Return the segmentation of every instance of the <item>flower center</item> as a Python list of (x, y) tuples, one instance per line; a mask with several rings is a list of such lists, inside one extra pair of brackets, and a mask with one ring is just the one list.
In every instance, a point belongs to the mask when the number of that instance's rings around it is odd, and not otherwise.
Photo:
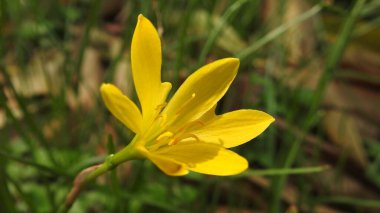
[(198, 120), (187, 123), (180, 128), (174, 133), (171, 131), (166, 131), (161, 134), (157, 137), (152, 145), (148, 147), (149, 150), (154, 151), (164, 146), (170, 146), (175, 145), (182, 141), (193, 140), (200, 142), (200, 140), (196, 135), (191, 133), (191, 128), (200, 125), (204, 125), (203, 121)]
[[(179, 128), (177, 125), (173, 126), (173, 120), (171, 119), (168, 120), (168, 116), (163, 109), (166, 107), (167, 103), (165, 101), (163, 104), (157, 105), (155, 109), (157, 114), (151, 127), (150, 130), (146, 132), (146, 141), (145, 145), (150, 151), (154, 151), (164, 146), (168, 146), (175, 145), (182, 141), (201, 141), (196, 135), (191, 133), (191, 130), (195, 127), (199, 125), (203, 126), (205, 124), (199, 119), (186, 123)], [(181, 113), (184, 112), (192, 107), (192, 101), (196, 98), (196, 94), (192, 93), (190, 97), (181, 105), (175, 113), (175, 117), (180, 116)]]

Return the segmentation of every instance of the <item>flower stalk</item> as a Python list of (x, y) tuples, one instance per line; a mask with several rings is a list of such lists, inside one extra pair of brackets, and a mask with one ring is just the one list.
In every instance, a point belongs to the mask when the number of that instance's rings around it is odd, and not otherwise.
[(107, 156), (105, 160), (102, 164), (94, 165), (84, 169), (75, 177), (72, 188), (66, 197), (65, 201), (58, 211), (60, 213), (66, 213), (71, 207), (82, 190), (86, 184), (94, 180), (101, 175), (115, 168), (122, 163), (130, 160), (143, 158), (133, 147), (132, 149), (130, 145), (134, 144), (135, 139), (130, 143), (131, 144), (115, 154), (111, 154)]

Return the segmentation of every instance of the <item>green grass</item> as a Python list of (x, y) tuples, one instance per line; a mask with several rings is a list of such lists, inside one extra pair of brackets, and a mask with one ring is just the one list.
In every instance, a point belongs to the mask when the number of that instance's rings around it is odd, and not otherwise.
[[(88, 184), (69, 212), (214, 212), (224, 210), (232, 212), (252, 211), (271, 212), (284, 212), (292, 205), (296, 205), (300, 212), (313, 212), (322, 207), (345, 212), (377, 212), (380, 208), (377, 201), (380, 197), (379, 169), (379, 138), (365, 131), (360, 131), (361, 142), (359, 146), (368, 165), (362, 166), (357, 158), (341, 145), (334, 143), (324, 119), (331, 106), (324, 103), (331, 93), (330, 86), (343, 84), (357, 86), (366, 91), (376, 91), (379, 78), (370, 71), (378, 72), (380, 68), (373, 58), (378, 58), (380, 53), (376, 36), (379, 32), (379, 4), (374, 1), (337, 1), (332, 5), (320, 4), (316, 1), (281, 1), (273, 9), (267, 1), (227, 0), (213, 1), (161, 1), (83, 1), (22, 1), (0, 0), (0, 186), (0, 206), (4, 212), (57, 212), (62, 205), (75, 177), (81, 170), (104, 161), (107, 155), (114, 153), (129, 143), (134, 135), (108, 113), (98, 94), (100, 82), (125, 82), (123, 89), (136, 101), (130, 74), (130, 44), (138, 14), (142, 13), (162, 30), (163, 62), (163, 80), (172, 82), (175, 90), (186, 77), (202, 65), (219, 58), (238, 57), (241, 61), (238, 75), (232, 87), (219, 104), (218, 109), (220, 113), (240, 108), (251, 108), (265, 111), (276, 117), (277, 121), (259, 137), (235, 149), (250, 162), (250, 169), (241, 175), (230, 177), (217, 177), (192, 173), (183, 177), (167, 177), (149, 161), (134, 161), (126, 163)], [(378, 111), (370, 112), (370, 120), (357, 120), (366, 110), (332, 107), (335, 111), (342, 112), (355, 123), (364, 122), (369, 129), (376, 129)], [(314, 77), (314, 84), (304, 81), (293, 82), (306, 70)], [(369, 106), (380, 106), (379, 92), (375, 92), (375, 98), (368, 98)], [(360, 61), (347, 57), (355, 51), (359, 52)], [(359, 189), (345, 186), (346, 181), (353, 181)], [(309, 44), (312, 48), (295, 57), (295, 52), (307, 49)], [(344, 130), (339, 138), (352, 133)], [(350, 105), (354, 106), (362, 104), (351, 100)], [(355, 95), (342, 91), (350, 97)], [(297, 28), (298, 34), (292, 34)]]

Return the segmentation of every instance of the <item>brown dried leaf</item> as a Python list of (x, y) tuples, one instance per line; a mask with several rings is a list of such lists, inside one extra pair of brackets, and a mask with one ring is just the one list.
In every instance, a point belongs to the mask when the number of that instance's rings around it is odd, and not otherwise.
[[(367, 165), (367, 158), (366, 153), (363, 146), (363, 142), (358, 127), (355, 122), (356, 118), (351, 115), (351, 114), (336, 110), (328, 110), (324, 117), (324, 126), (328, 134), (332, 141), (342, 148), (344, 152), (346, 152), (353, 156), (359, 163), (363, 168)], [(347, 100), (341, 95), (335, 84), (330, 84), (325, 98), (335, 106), (338, 106), (347, 104)]]
[(63, 55), (56, 50), (52, 50), (48, 51), (44, 50), (45, 51), (35, 52), (30, 61), (25, 71), (21, 69), (18, 65), (12, 64), (8, 64), (8, 69), (11, 79), (13, 85), (17, 93), (23, 96), (29, 97), (37, 95), (57, 94), (62, 84), (63, 77), (61, 72), (58, 71), (63, 62)]
[(78, 98), (81, 105), (86, 109), (91, 109), (96, 102), (99, 91), (100, 85), (102, 78), (101, 74), (103, 69), (101, 63), (101, 57), (99, 53), (96, 49), (90, 47), (86, 49), (84, 56), (81, 73), (81, 81), (79, 85), (79, 94)]
[[(287, 51), (288, 61), (297, 64), (305, 58), (309, 58), (313, 56), (315, 52), (316, 42), (317, 38), (316, 37), (317, 34), (313, 22), (315, 22), (316, 17), (309, 19), (290, 29), (285, 33), (284, 38)], [(286, 11), (284, 19), (284, 23), (293, 20), (308, 10), (312, 7), (307, 1), (299, 0), (289, 0), (286, 4)]]

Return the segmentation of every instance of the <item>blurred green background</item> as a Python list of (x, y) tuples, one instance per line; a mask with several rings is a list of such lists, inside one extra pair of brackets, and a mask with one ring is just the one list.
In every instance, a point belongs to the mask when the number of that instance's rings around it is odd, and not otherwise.
[(229, 91), (219, 104), (218, 113), (244, 108), (260, 109), (276, 117), (276, 121), (260, 136), (235, 150), (250, 161), (250, 169), (241, 175), (230, 177), (217, 177), (192, 173), (183, 177), (167, 177), (148, 161), (127, 162), (88, 185), (69, 212), (313, 212), (327, 213), (344, 212), (380, 212), (380, 16), (380, 0), (327, 1), (301, 0), (209, 0), (107, 0), (0, 0), (0, 212), (55, 212), (63, 202), (77, 173), (88, 166), (103, 162), (107, 155), (121, 149), (132, 139), (132, 133), (110, 115), (99, 96), (99, 87), (102, 82), (113, 82), (136, 101), (130, 70), (130, 43), (138, 14), (142, 13), (152, 21), (161, 35), (163, 50), (163, 80), (172, 82), (175, 89), (188, 76), (199, 67), (214, 60), (226, 57), (238, 57), (242, 61), (238, 75)]

